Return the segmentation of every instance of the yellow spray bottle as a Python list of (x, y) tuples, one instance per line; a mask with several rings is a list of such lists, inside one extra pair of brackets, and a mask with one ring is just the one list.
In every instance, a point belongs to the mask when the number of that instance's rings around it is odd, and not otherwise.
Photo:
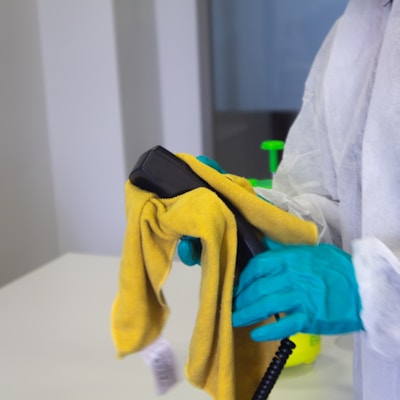
[[(321, 338), (319, 335), (299, 333), (290, 337), (290, 340), (295, 343), (296, 347), (291, 355), (286, 362), (285, 367), (292, 367), (306, 364), (310, 364), (315, 361), (319, 354), (321, 349)], [(272, 179), (278, 167), (279, 161), (279, 152), (284, 149), (284, 142), (279, 140), (268, 140), (262, 142), (260, 148), (263, 150), (268, 151), (269, 155), (269, 170), (272, 177), (271, 179), (258, 179), (250, 178), (249, 180), (253, 186), (263, 187), (269, 189), (272, 187)]]

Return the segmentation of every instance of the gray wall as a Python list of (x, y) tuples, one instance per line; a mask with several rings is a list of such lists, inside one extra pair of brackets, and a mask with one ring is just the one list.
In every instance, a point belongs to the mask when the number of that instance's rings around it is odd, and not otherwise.
[(127, 175), (134, 164), (135, 160), (147, 149), (163, 141), (161, 113), (161, 98), (160, 79), (158, 73), (158, 67), (159, 61), (157, 45), (157, 33), (154, 28), (156, 23), (155, 5), (153, 1), (141, 1), (119, 0), (113, 2), (118, 62), (119, 69), (122, 119), (125, 133), (124, 138), (126, 163), (125, 170)]
[(124, 183), (131, 165), (141, 153), (153, 144), (163, 144), (175, 152), (202, 153), (202, 132), (198, 62), (196, 0), (169, 0), (167, 10), (165, 0), (35, 0), (5, 0), (0, 3), (0, 212), (0, 286), (24, 274), (63, 253), (74, 252), (120, 255), (125, 228)]
[(0, 4), (0, 285), (55, 257), (58, 253), (55, 205), (54, 201), (43, 83), (42, 65), (36, 3), (31, 1), (19, 0), (2, 0)]

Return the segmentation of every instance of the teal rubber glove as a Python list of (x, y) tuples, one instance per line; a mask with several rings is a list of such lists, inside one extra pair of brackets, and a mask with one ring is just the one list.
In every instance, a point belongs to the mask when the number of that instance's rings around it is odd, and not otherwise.
[(234, 309), (232, 321), (234, 327), (249, 326), (262, 321), (278, 313), (286, 314), (277, 321), (251, 330), (251, 338), (255, 341), (279, 340), (297, 333), (326, 334), (342, 334), (362, 330), (363, 326), (360, 316), (361, 302), (356, 279), (350, 255), (332, 245), (322, 244), (316, 246), (300, 245), (283, 245), (267, 240), (268, 250), (252, 258), (241, 274), (234, 295)]
[[(183, 236), (180, 241), (177, 248), (177, 252), (179, 257), (182, 262), (188, 266), (193, 266), (202, 262), (200, 262), (202, 247), (201, 242), (199, 238), (188, 236)], [(220, 173), (225, 174), (226, 172), (216, 161), (206, 156), (202, 155), (197, 157), (198, 160), (202, 162), (202, 163), (211, 167)]]
[(183, 236), (180, 241), (177, 248), (178, 255), (181, 261), (188, 266), (200, 265), (201, 261), (200, 259), (201, 257), (202, 247), (200, 239), (190, 236)]
[(226, 174), (227, 172), (220, 166), (218, 162), (206, 156), (202, 155), (201, 155), (196, 158), (204, 164), (214, 169), (222, 174)]

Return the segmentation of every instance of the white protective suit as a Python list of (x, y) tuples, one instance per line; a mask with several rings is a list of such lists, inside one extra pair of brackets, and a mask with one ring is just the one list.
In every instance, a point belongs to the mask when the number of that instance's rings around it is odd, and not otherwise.
[(362, 317), (365, 331), (355, 336), (354, 386), (357, 400), (400, 400), (400, 138), (400, 0), (394, 0), (391, 5), (388, 0), (350, 0), (342, 17), (338, 20), (325, 40), (315, 60), (306, 83), (302, 108), (288, 135), (283, 159), (275, 177), (273, 190), (266, 192), (261, 189), (259, 193), (292, 212), (314, 220), (319, 225), (321, 241), (330, 241), (352, 253), (363, 306)]

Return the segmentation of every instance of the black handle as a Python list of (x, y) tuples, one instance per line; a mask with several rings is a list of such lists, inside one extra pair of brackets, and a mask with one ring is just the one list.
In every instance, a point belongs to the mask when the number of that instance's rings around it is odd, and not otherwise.
[(259, 253), (266, 250), (257, 231), (247, 221), (235, 207), (224, 196), (219, 193), (200, 177), (182, 160), (161, 146), (156, 146), (144, 153), (138, 160), (129, 176), (130, 182), (140, 188), (157, 194), (160, 198), (169, 198), (174, 197), (194, 189), (201, 187), (211, 190), (221, 198), (235, 216), (238, 232), (238, 244), (236, 266), (236, 276), (239, 276), (241, 272), (246, 265), (250, 258)]
[[(185, 162), (161, 146), (156, 146), (144, 153), (138, 160), (129, 177), (130, 183), (142, 189), (155, 193), (162, 198), (171, 198), (200, 187), (210, 189), (220, 197), (235, 216), (237, 226), (238, 242), (235, 276), (237, 278), (252, 257), (266, 250), (259, 234), (255, 229), (228, 200), (194, 172)], [(251, 400), (263, 400), (268, 397), (295, 345), (288, 339), (283, 339), (280, 346), (253, 396)], [(279, 320), (279, 314), (274, 317)]]

